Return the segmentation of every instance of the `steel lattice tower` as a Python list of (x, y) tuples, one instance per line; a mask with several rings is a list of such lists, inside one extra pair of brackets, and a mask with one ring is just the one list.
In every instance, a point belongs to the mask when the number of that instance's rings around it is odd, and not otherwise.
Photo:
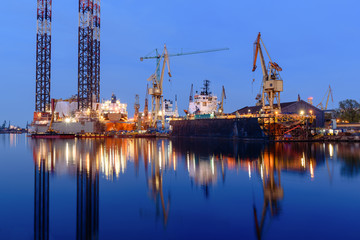
[(93, 66), (93, 91), (95, 96), (96, 102), (100, 102), (100, 15), (101, 11), (100, 4), (101, 0), (94, 0), (94, 17), (93, 21), (94, 25), (94, 29), (93, 48), (93, 61), (94, 59)]
[(78, 39), (79, 43), (78, 50), (78, 110), (84, 110), (91, 109), (92, 107), (94, 89), (93, 88), (93, 35), (94, 31), (93, 16), (93, 6), (94, 8), (93, 0), (79, 0), (79, 34)]
[(51, 29), (52, 7), (52, 0), (37, 0), (37, 34), (36, 57), (36, 86), (35, 109), (36, 112), (45, 112), (50, 110), (50, 99), (51, 67)]

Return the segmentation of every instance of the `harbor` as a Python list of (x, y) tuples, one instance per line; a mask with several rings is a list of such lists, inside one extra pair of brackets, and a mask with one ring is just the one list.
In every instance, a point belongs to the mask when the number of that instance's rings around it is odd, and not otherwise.
[[(141, 57), (140, 61), (156, 59), (156, 70), (147, 80), (145, 99), (142, 112), (138, 93), (135, 95), (134, 112), (132, 117), (128, 117), (128, 104), (119, 101), (114, 93), (109, 100), (104, 99), (100, 100), (100, 66), (96, 61), (90, 63), (95, 64), (93, 68), (86, 67), (90, 62), (82, 58), (82, 54), (100, 54), (100, 49), (94, 48), (95, 52), (79, 52), (78, 87), (78, 93), (67, 99), (52, 99), (48, 87), (40, 87), (37, 83), (49, 81), (44, 74), (37, 75), (36, 84), (36, 100), (34, 116), (29, 132), (33, 138), (67, 138), (71, 137), (87, 138), (124, 137), (189, 137), (224, 138), (249, 141), (307, 141), (311, 142), (320, 141), (358, 141), (357, 135), (336, 128), (336, 110), (328, 109), (330, 97), (333, 102), (332, 90), (330, 86), (323, 99), (317, 106), (313, 102), (313, 98), (309, 97), (305, 102), (298, 94), (297, 101), (289, 102), (280, 102), (280, 96), (284, 91), (284, 83), (280, 74), (283, 70), (270, 56), (262, 39), (261, 33), (258, 33), (254, 45), (253, 65), (252, 72), (256, 72), (258, 59), (259, 59), (263, 76), (259, 94), (257, 94), (253, 106), (246, 106), (228, 114), (224, 109), (226, 92), (223, 84), (220, 98), (210, 90), (210, 80), (204, 80), (203, 86), (200, 91), (194, 91), (192, 83), (189, 97), (188, 108), (183, 110), (184, 114), (179, 113), (177, 94), (174, 101), (164, 97), (164, 79), (166, 74), (171, 78), (170, 57), (228, 51), (230, 48), (215, 49), (189, 52), (169, 53), (165, 43), (162, 53), (156, 49), (156, 55)], [(90, 40), (96, 45), (100, 40), (99, 36)], [(88, 13), (89, 8), (80, 8), (82, 14)], [(99, 26), (91, 30), (99, 35), (100, 27)], [(43, 52), (37, 52), (38, 57), (51, 53)], [(79, 42), (79, 48), (84, 44), (85, 38)], [(46, 70), (37, 66), (37, 72)], [(266, 62), (264, 51), (266, 54), (268, 63)], [(81, 25), (79, 29), (87, 27)]]
[(295, 239), (360, 239), (358, 224), (360, 195), (358, 190), (360, 181), (360, 109), (358, 72), (358, 46), (350, 43), (360, 37), (358, 21), (360, 2), (354, 0), (342, 1), (210, 1), (183, 1), (17, 0), (3, 2), (0, 70), (0, 191), (0, 239), (69, 240), (143, 239), (150, 240), (198, 240), (244, 239), (248, 240)]

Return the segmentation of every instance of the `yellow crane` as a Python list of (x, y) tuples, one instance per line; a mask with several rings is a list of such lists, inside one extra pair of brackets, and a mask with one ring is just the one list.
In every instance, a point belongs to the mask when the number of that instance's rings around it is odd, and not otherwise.
[(224, 86), (222, 86), (222, 91), (221, 102), (219, 103), (219, 107), (218, 112), (219, 114), (223, 114), (224, 110), (224, 100), (226, 99), (226, 95)]
[[(321, 109), (322, 110), (327, 110), (330, 97), (331, 95), (331, 100), (333, 103), (333, 96), (331, 87), (329, 84), (329, 87), (324, 96), (322, 100), (316, 107)], [(326, 97), (327, 97), (326, 103), (324, 108), (323, 104), (323, 100), (324, 101)]]
[(161, 108), (163, 97), (163, 82), (165, 71), (165, 65), (167, 65), (169, 78), (170, 77), (171, 77), (169, 58), (168, 52), (165, 43), (164, 48), (164, 50), (162, 54), (160, 59), (163, 59), (163, 63), (160, 78), (157, 77), (158, 70), (161, 66), (160, 67), (161, 62), (158, 63), (155, 73), (151, 75), (149, 79), (147, 80), (152, 82), (152, 87), (148, 89), (149, 95), (153, 96), (152, 97), (152, 107), (150, 123), (150, 127), (155, 128), (156, 128), (156, 125), (159, 120), (162, 122), (162, 126), (164, 129), (165, 122), (165, 118), (164, 113), (161, 112)]
[(48, 128), (46, 132), (47, 133), (56, 133), (56, 131), (52, 128), (54, 120), (55, 120), (55, 108), (58, 100), (56, 99), (51, 99), (51, 120)]
[[(262, 40), (260, 32), (259, 33), (254, 44), (254, 57), (252, 73), (257, 69), (256, 63), (258, 54), (260, 55), (260, 58), (263, 76), (262, 87), (262, 92), (261, 96), (257, 96), (256, 100), (260, 100), (260, 104), (263, 112), (270, 113), (281, 112), (280, 101), (280, 94), (283, 90), (283, 81), (279, 73), (282, 69), (278, 64), (272, 61), (268, 52)], [(262, 50), (261, 45), (263, 46), (266, 52), (269, 59), (269, 64), (267, 69)], [(276, 101), (274, 105), (275, 99)]]
[(144, 118), (147, 123), (148, 117), (148, 112), (149, 114), (148, 109), (148, 88), (149, 88), (147, 83), (147, 86), (145, 98), (144, 113), (143, 111), (144, 115)]

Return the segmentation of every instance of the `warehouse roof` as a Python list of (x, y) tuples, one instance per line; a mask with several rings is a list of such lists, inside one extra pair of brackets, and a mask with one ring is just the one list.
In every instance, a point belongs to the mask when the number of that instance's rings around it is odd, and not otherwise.
[[(254, 113), (258, 113), (262, 107), (263, 106), (247, 106), (240, 109), (239, 109), (233, 113), (234, 115), (237, 111), (240, 114)], [(319, 111), (323, 111), (316, 107), (302, 100), (298, 101), (286, 102), (280, 104), (282, 109), (286, 111), (286, 108), (294, 104), (298, 104), (299, 103), (308, 105), (310, 107), (315, 109)]]

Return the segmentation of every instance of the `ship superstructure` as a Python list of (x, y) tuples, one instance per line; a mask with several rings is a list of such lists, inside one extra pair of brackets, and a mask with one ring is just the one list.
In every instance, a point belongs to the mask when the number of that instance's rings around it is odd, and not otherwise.
[(112, 94), (111, 99), (112, 100), (106, 100), (101, 103), (100, 114), (105, 120), (115, 121), (119, 121), (121, 119), (127, 119), (127, 104), (123, 103), (122, 103), (116, 98), (115, 94)]
[(174, 107), (174, 103), (173, 101), (168, 99), (164, 99), (163, 103), (163, 107), (162, 108), (165, 115), (165, 118), (174, 117), (179, 117), (178, 109), (177, 104), (177, 97), (175, 97), (175, 109)]
[(200, 115), (207, 114), (216, 114), (219, 103), (217, 96), (213, 95), (210, 91), (210, 81), (208, 80), (204, 80), (204, 86), (201, 91), (199, 95), (197, 91), (196, 93), (193, 99), (193, 101), (191, 97), (189, 103), (189, 113), (192, 114)]
[[(110, 100), (104, 100), (100, 103), (94, 103), (93, 108), (86, 111), (79, 111), (75, 96), (69, 99), (64, 100), (60, 99), (52, 99), (51, 106), (52, 111), (48, 118), (44, 118), (41, 116), (34, 115), (34, 119), (29, 132), (42, 133), (52, 131), (57, 133), (64, 134), (72, 133), (73, 134), (99, 133), (109, 129), (118, 131), (125, 129), (122, 123), (128, 121), (127, 104), (120, 102), (113, 93)], [(125, 128), (129, 130), (129, 127)]]

